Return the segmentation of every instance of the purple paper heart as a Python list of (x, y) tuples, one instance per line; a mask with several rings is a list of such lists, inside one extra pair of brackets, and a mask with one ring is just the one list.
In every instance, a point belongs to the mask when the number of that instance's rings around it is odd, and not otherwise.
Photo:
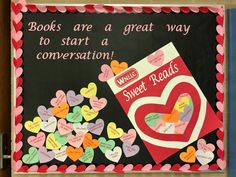
[(51, 110), (51, 108), (48, 108), (48, 109), (44, 106), (42, 105), (38, 107), (37, 110), (37, 111), (39, 115), (43, 121), (47, 121), (49, 117), (52, 117), (53, 116)]
[(104, 128), (104, 121), (101, 119), (97, 119), (95, 123), (89, 123), (87, 127), (90, 132), (97, 135), (101, 135), (102, 132)]
[(39, 154), (39, 159), (40, 163), (46, 163), (50, 161), (54, 158), (55, 154), (53, 151), (46, 151), (48, 150), (44, 147), (41, 147), (39, 150), (38, 156)]
[(140, 149), (138, 145), (132, 145), (130, 142), (126, 141), (128, 142), (124, 142), (122, 146), (123, 150), (124, 153), (126, 157), (131, 157), (135, 155), (139, 152)]
[(179, 119), (184, 122), (189, 122), (192, 116), (193, 111), (193, 107), (191, 106), (187, 106), (184, 108), (184, 112), (180, 112), (179, 115)]
[(74, 91), (70, 90), (69, 90), (66, 95), (67, 96), (67, 100), (70, 106), (74, 106), (78, 105), (83, 102), (84, 98), (83, 96), (79, 94), (77, 96)]

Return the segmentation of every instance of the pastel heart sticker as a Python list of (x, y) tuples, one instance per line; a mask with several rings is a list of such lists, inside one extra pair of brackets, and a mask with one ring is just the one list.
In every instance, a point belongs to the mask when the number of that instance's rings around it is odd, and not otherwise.
[(62, 119), (66, 118), (67, 115), (69, 111), (69, 106), (65, 101), (63, 104), (62, 102), (59, 106), (55, 107), (52, 108), (52, 112), (54, 116), (61, 118), (64, 118)]
[(175, 134), (183, 134), (188, 125), (188, 122), (183, 122), (179, 121), (179, 122), (175, 124)]
[(159, 50), (154, 53), (150, 55), (149, 55), (147, 59), (150, 64), (154, 65), (159, 67), (162, 66), (164, 59), (164, 55), (163, 51)]
[(80, 90), (80, 94), (83, 96), (87, 98), (92, 98), (90, 97), (96, 96), (97, 92), (97, 87), (95, 83), (91, 82), (92, 83), (89, 83), (87, 88), (83, 88)]
[(53, 150), (54, 154), (55, 154), (54, 158), (59, 161), (63, 162), (67, 159), (67, 155), (66, 152), (67, 146), (64, 146), (59, 149), (61, 150)]
[(154, 126), (150, 126), (151, 129), (157, 132), (161, 132), (159, 131), (160, 127), (161, 127), (166, 123), (162, 120), (164, 119), (157, 119), (156, 125), (153, 127)]
[(104, 63), (101, 67), (101, 69), (102, 73), (99, 74), (98, 79), (103, 82), (105, 82), (111, 78), (114, 77), (113, 71), (112, 70), (109, 65), (105, 64)]
[(82, 117), (81, 108), (79, 106), (75, 106), (73, 109), (73, 113), (71, 113), (67, 114), (66, 119), (71, 122), (75, 123), (80, 122), (82, 121)]
[(70, 106), (74, 106), (78, 105), (83, 102), (84, 98), (83, 96), (79, 94), (77, 96), (74, 91), (70, 90), (69, 90), (66, 95), (68, 103)]
[(189, 122), (192, 116), (193, 112), (193, 108), (190, 104), (188, 107), (187, 105), (184, 109), (184, 112), (179, 112), (179, 119), (180, 121)]
[(80, 147), (83, 142), (84, 138), (84, 134), (80, 132), (75, 135), (69, 135), (67, 139), (69, 144), (77, 148)]
[(94, 149), (98, 147), (99, 145), (99, 141), (96, 139), (92, 139), (92, 134), (88, 133), (87, 132), (84, 136), (83, 146), (85, 150), (87, 147), (92, 147)]
[(87, 147), (84, 152), (83, 155), (78, 159), (82, 162), (87, 163), (91, 163), (93, 160), (94, 156), (94, 152), (93, 148), (89, 147)]
[(83, 116), (86, 121), (90, 121), (97, 117), (98, 113), (98, 112), (93, 109), (90, 109), (89, 106), (86, 105), (82, 106), (81, 111), (81, 112)]
[(42, 147), (45, 141), (45, 134), (43, 132), (39, 132), (36, 136), (32, 136), (28, 137), (27, 141), (29, 144), (30, 145), (34, 147), (40, 148), (41, 147)]
[(82, 123), (84, 124), (78, 123), (73, 124), (73, 128), (76, 133), (80, 132), (84, 133), (84, 134), (88, 132), (88, 131), (87, 127), (89, 123), (87, 122)]
[(111, 65), (112, 70), (116, 75), (120, 73), (126, 69), (128, 68), (128, 64), (126, 62), (122, 62), (120, 63), (116, 60), (112, 60), (110, 65)]
[(73, 148), (72, 146), (68, 146), (66, 149), (66, 153), (69, 158), (73, 161), (76, 162), (74, 161), (80, 160), (78, 159), (82, 156), (83, 152), (83, 149), (81, 147), (77, 148)]
[(198, 150), (196, 152), (196, 157), (199, 162), (201, 165), (205, 165), (209, 163), (214, 159), (214, 155), (213, 152), (210, 151)]
[(51, 100), (50, 102), (52, 106), (57, 107), (63, 103), (67, 102), (66, 96), (64, 92), (65, 91), (59, 90), (56, 92), (56, 97)]
[(123, 133), (123, 136), (119, 139), (123, 142), (130, 142), (132, 145), (135, 140), (136, 138), (136, 133), (135, 129), (130, 129), (127, 133)]
[(105, 157), (109, 160), (113, 162), (114, 162), (118, 163), (121, 157), (122, 153), (122, 149), (120, 147), (116, 147), (112, 150), (107, 150), (105, 153)]
[(158, 131), (163, 134), (175, 134), (175, 124), (173, 123), (164, 123), (159, 129)]
[(49, 117), (53, 116), (52, 113), (51, 108), (48, 108), (48, 109), (44, 106), (42, 105), (38, 107), (37, 110), (37, 111), (39, 115), (43, 121), (47, 121)]
[(91, 97), (90, 100), (90, 104), (93, 109), (98, 112), (99, 111), (103, 109), (107, 104), (107, 100), (105, 98), (101, 98), (99, 99), (95, 96), (93, 97)]
[(104, 153), (109, 150), (112, 150), (115, 146), (115, 141), (113, 140), (109, 140), (107, 141), (104, 137), (100, 137), (98, 140), (99, 142), (99, 146), (100, 150)]
[(55, 149), (59, 149), (61, 146), (62, 145), (58, 142), (56, 140), (53, 133), (51, 133), (47, 136), (46, 143), (46, 148), (51, 150)]
[(101, 119), (97, 119), (95, 123), (89, 123), (87, 127), (90, 132), (97, 135), (101, 135), (102, 132), (104, 128), (104, 121)]
[(22, 157), (22, 161), (26, 164), (34, 164), (39, 162), (38, 150), (34, 147), (30, 147), (28, 151), (28, 154), (26, 154)]
[(38, 133), (40, 130), (40, 125), (42, 121), (40, 117), (36, 117), (32, 120), (34, 121), (26, 121), (24, 125), (27, 130), (33, 133)]
[(145, 116), (145, 121), (147, 125), (155, 127), (153, 126), (156, 126), (156, 123), (158, 119), (162, 118), (163, 115), (159, 113), (150, 113)]
[(206, 141), (203, 139), (199, 139), (197, 143), (197, 146), (199, 150), (208, 151), (214, 152), (213, 151), (215, 150), (215, 146), (214, 145), (210, 143), (206, 144)]
[(62, 145), (65, 145), (67, 142), (67, 136), (63, 135), (59, 135), (61, 134), (57, 131), (54, 133), (54, 137), (57, 142)]
[(56, 118), (52, 116), (53, 117), (48, 118), (48, 121), (45, 122), (41, 122), (40, 126), (41, 130), (45, 131), (46, 132), (55, 132), (57, 124), (57, 119)]
[(122, 146), (123, 150), (124, 153), (126, 157), (131, 157), (135, 155), (139, 152), (140, 149), (138, 145), (133, 145), (129, 142), (124, 142)]
[(178, 111), (180, 112), (184, 112), (185, 107), (189, 105), (190, 105), (191, 97), (187, 94), (181, 94), (178, 99), (176, 103), (175, 104), (174, 108)]
[(48, 150), (44, 147), (40, 147), (38, 152), (39, 156), (39, 162), (42, 163), (46, 163), (54, 159), (55, 153), (52, 151), (46, 151)]
[(112, 139), (120, 138), (123, 134), (124, 132), (122, 128), (117, 128), (115, 123), (114, 122), (110, 122), (107, 127), (107, 133), (109, 138)]
[(196, 160), (196, 151), (194, 147), (193, 146), (189, 146), (188, 148), (187, 146), (187, 152), (184, 152), (180, 153), (180, 159), (185, 162), (190, 163), (194, 163)]
[(59, 120), (58, 121), (58, 125), (57, 125), (59, 133), (61, 134), (59, 135), (65, 135), (71, 133), (73, 130), (73, 124), (71, 123), (67, 123), (66, 120), (62, 119), (61, 119)]

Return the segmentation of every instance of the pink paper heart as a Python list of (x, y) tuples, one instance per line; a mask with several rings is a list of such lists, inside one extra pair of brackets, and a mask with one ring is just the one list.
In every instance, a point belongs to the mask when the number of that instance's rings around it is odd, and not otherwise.
[(152, 7), (153, 11), (157, 13), (160, 13), (161, 11), (161, 7)]
[(142, 169), (142, 171), (150, 171), (152, 169), (152, 165), (150, 164), (146, 164)]
[(191, 6), (192, 7), (189, 7), (192, 12), (198, 13), (199, 11), (199, 7), (195, 7)]
[(134, 12), (139, 13), (143, 12), (143, 11), (142, 7), (134, 6), (133, 9)]
[(66, 96), (64, 92), (65, 91), (59, 90), (56, 92), (56, 97), (54, 98), (50, 101), (51, 105), (57, 107), (62, 103), (67, 101)]
[(83, 13), (87, 11), (86, 10), (85, 7), (81, 6), (79, 6), (76, 8), (79, 12)]
[(169, 171), (171, 169), (171, 165), (170, 164), (166, 164), (162, 166), (161, 169), (161, 170), (165, 171)]
[(217, 145), (219, 148), (219, 149), (223, 151), (224, 149), (224, 144), (222, 140), (217, 140)]
[(216, 86), (219, 92), (220, 91), (222, 94), (224, 91), (222, 83), (218, 82), (216, 85)]
[(58, 130), (60, 134), (61, 135), (65, 135), (71, 133), (73, 130), (73, 124), (71, 123), (67, 123), (65, 119), (62, 119), (58, 120)]
[(69, 135), (67, 138), (69, 144), (77, 148), (80, 147), (83, 142), (84, 138), (84, 133), (80, 132), (79, 132), (75, 135)]
[(22, 148), (23, 144), (23, 142), (21, 141), (16, 144), (15, 145), (15, 152), (17, 152)]
[(219, 9), (216, 7), (210, 7), (212, 6), (208, 7), (209, 10), (214, 13), (218, 12)]
[(17, 106), (19, 107), (15, 108), (15, 116), (16, 116), (20, 115), (23, 111), (23, 107), (21, 106)]
[(216, 66), (217, 71), (222, 74), (225, 72), (223, 72), (223, 68), (222, 64), (218, 63)]
[(95, 11), (102, 12), (106, 12), (106, 11), (102, 4), (96, 4), (98, 5), (94, 5), (94, 8), (97, 10)]
[(19, 41), (22, 37), (23, 36), (23, 32), (22, 31), (18, 31), (17, 34), (13, 29), (12, 32), (12, 37), (15, 41)]
[(23, 53), (23, 50), (21, 49), (17, 49), (16, 52), (15, 56), (16, 58), (17, 59), (21, 57)]
[(28, 137), (27, 141), (31, 146), (39, 148), (42, 147), (45, 141), (45, 134), (43, 132), (39, 132), (36, 136), (32, 136)]
[(217, 25), (216, 29), (219, 35), (220, 34), (222, 37), (224, 34), (224, 29), (221, 25)]
[(219, 169), (224, 170), (226, 166), (226, 161), (221, 159), (217, 159), (217, 165), (221, 168)]
[(93, 109), (98, 112), (99, 111), (104, 108), (107, 104), (107, 100), (105, 98), (101, 98), (99, 99), (95, 96), (93, 97), (91, 97), (89, 101), (90, 101), (90, 104)]
[(93, 164), (89, 165), (85, 170), (86, 171), (94, 171), (96, 168), (97, 167)]
[(43, 12), (47, 12), (47, 10), (46, 6), (42, 6), (41, 5), (37, 6), (37, 8), (39, 11), (45, 13)]
[(47, 172), (55, 172), (57, 169), (57, 165), (54, 165), (50, 166), (47, 170)]
[(223, 55), (224, 53), (224, 49), (222, 45), (218, 44), (217, 46), (217, 50), (220, 55)]
[(189, 172), (190, 166), (189, 164), (186, 164), (182, 166), (179, 170), (185, 172)]
[(127, 164), (123, 169), (123, 171), (131, 171), (133, 169), (133, 165), (131, 164)]
[(209, 151), (213, 152), (215, 150), (215, 146), (214, 145), (210, 143), (206, 144), (206, 141), (203, 139), (199, 139), (197, 143), (198, 150), (199, 149), (205, 151), (203, 152)]
[(115, 167), (115, 165), (111, 164), (110, 164), (107, 166), (106, 167), (104, 170), (104, 171), (109, 172), (113, 171)]
[(23, 90), (23, 88), (22, 87), (18, 87), (16, 90), (16, 98), (20, 96)]
[(36, 165), (31, 166), (28, 170), (28, 172), (37, 172), (38, 168), (38, 166)]
[(19, 161), (15, 162), (14, 166), (15, 168), (16, 173), (22, 166), (22, 161), (21, 160), (17, 160)]
[(103, 82), (107, 81), (108, 80), (113, 77), (114, 77), (113, 71), (112, 70), (110, 66), (106, 64), (103, 64), (101, 67), (101, 71), (103, 72), (99, 74), (98, 79)]
[(179, 13), (180, 12), (180, 8), (178, 7), (171, 7), (171, 10), (176, 13)]
[(131, 143), (132, 145), (136, 138), (136, 133), (135, 129), (131, 129), (126, 133), (124, 133), (120, 139), (122, 142), (126, 142), (127, 141)]
[(17, 68), (15, 72), (16, 78), (20, 77), (22, 75), (23, 71), (24, 70), (20, 67), (18, 68)]
[(67, 12), (66, 11), (66, 7), (64, 6), (56, 6), (57, 10), (63, 13)]
[(76, 168), (77, 168), (76, 165), (70, 165), (66, 170), (66, 172), (71, 172), (69, 173), (75, 172)]
[(15, 127), (15, 134), (17, 134), (21, 131), (23, 127), (22, 124), (17, 124)]
[(209, 165), (207, 163), (206, 165), (200, 166), (198, 170), (203, 171), (205, 171), (209, 169)]
[(150, 64), (160, 67), (163, 63), (164, 59), (164, 55), (163, 51), (159, 50), (154, 53), (150, 55), (149, 55), (147, 59)]
[(14, 19), (15, 23), (19, 23), (21, 20), (23, 16), (22, 17), (22, 13), (18, 13), (17, 15), (13, 13), (13, 21)]
[(224, 104), (220, 102), (217, 102), (216, 105), (218, 109), (222, 112), (223, 112), (224, 108)]

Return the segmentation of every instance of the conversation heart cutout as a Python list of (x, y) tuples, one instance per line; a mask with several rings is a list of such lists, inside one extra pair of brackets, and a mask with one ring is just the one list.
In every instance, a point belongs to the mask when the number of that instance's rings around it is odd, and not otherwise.
[(115, 123), (114, 122), (110, 122), (107, 126), (107, 133), (109, 138), (112, 139), (120, 138), (123, 134), (124, 132), (122, 128), (117, 128)]
[(55, 138), (53, 133), (52, 133), (48, 134), (48, 135), (46, 139), (46, 148), (50, 150), (59, 149), (60, 149), (61, 145), (59, 142), (57, 142)]
[(42, 147), (45, 141), (45, 137), (46, 138), (44, 133), (43, 132), (39, 132), (36, 136), (32, 136), (28, 137), (27, 141), (29, 144), (30, 145), (34, 147), (40, 148), (41, 147)]
[(86, 105), (82, 106), (81, 111), (81, 112), (84, 118), (87, 122), (92, 120), (97, 117), (98, 113), (98, 112), (93, 109), (90, 109), (89, 106)]
[(104, 153), (106, 153), (106, 151), (111, 150), (115, 147), (115, 141), (113, 140), (107, 140), (103, 137), (101, 137), (98, 139), (99, 143), (99, 149)]
[(197, 150), (196, 153), (196, 157), (199, 162), (201, 165), (205, 165), (211, 162), (214, 158), (214, 156), (213, 152), (209, 151), (205, 151), (200, 149), (201, 150)]
[(184, 108), (190, 104), (190, 100), (189, 96), (186, 96), (186, 94), (181, 94), (178, 99), (176, 103), (175, 104), (174, 109), (180, 112), (184, 112)]
[(84, 136), (83, 146), (85, 150), (87, 147), (90, 147), (94, 149), (98, 147), (99, 145), (99, 141), (96, 139), (92, 139), (92, 134), (88, 133), (87, 132)]
[(92, 83), (89, 83), (87, 88), (83, 88), (80, 90), (80, 94), (83, 96), (87, 98), (92, 98), (90, 97), (96, 96), (97, 92), (97, 87), (95, 83), (91, 82)]
[(56, 97), (51, 100), (50, 103), (52, 106), (57, 107), (63, 103), (67, 102), (66, 96), (64, 92), (65, 91), (59, 90), (56, 92)]
[(179, 122), (175, 124), (175, 134), (183, 134), (188, 125), (188, 122), (183, 122), (179, 121)]
[(73, 128), (76, 133), (80, 132), (84, 133), (84, 134), (88, 132), (88, 131), (87, 127), (89, 123), (87, 122), (82, 123), (84, 124), (79, 123), (75, 123), (73, 124)]
[(107, 104), (107, 100), (105, 98), (101, 98), (99, 99), (95, 96), (93, 97), (91, 97), (89, 101), (90, 101), (90, 104), (93, 109), (98, 112), (99, 111), (103, 109)]
[(163, 119), (165, 122), (170, 123), (177, 123), (179, 120), (179, 112), (177, 110), (173, 109), (171, 113), (172, 114), (164, 114)]
[(189, 146), (188, 148), (187, 146), (187, 152), (183, 152), (179, 154), (181, 155), (179, 155), (181, 160), (188, 163), (194, 163), (196, 160), (196, 151), (194, 147), (193, 146)]
[(53, 115), (59, 118), (65, 119), (69, 111), (69, 105), (65, 102), (62, 103), (58, 106), (57, 107), (53, 107), (52, 110)]
[(41, 122), (40, 126), (41, 130), (45, 131), (46, 132), (52, 132), (50, 133), (55, 132), (57, 124), (57, 119), (56, 118), (52, 116), (53, 117), (48, 118), (48, 120), (44, 122)]
[(94, 156), (94, 152), (93, 148), (89, 147), (87, 147), (82, 155), (79, 159), (81, 162), (86, 163), (91, 163), (93, 160)]
[(79, 106), (76, 106), (73, 108), (73, 112), (72, 113), (68, 113), (66, 117), (67, 120), (74, 123), (77, 123), (82, 121), (82, 117), (81, 108)]
[(111, 78), (114, 77), (113, 71), (112, 70), (109, 65), (105, 64), (104, 63), (101, 67), (101, 69), (102, 73), (99, 74), (98, 79), (103, 82), (105, 82)]
[(128, 68), (128, 64), (126, 62), (122, 62), (120, 63), (116, 60), (112, 60), (110, 65), (113, 72), (113, 73), (117, 75), (118, 74), (122, 72), (123, 71)]
[(193, 106), (192, 105), (188, 105), (190, 106), (186, 106), (184, 109), (184, 112), (179, 112), (179, 120), (185, 122), (189, 122), (192, 116), (193, 112)]
[(81, 147), (77, 148), (71, 147), (73, 146), (68, 146), (66, 149), (66, 153), (69, 158), (73, 161), (76, 162), (74, 161), (80, 160), (78, 159), (82, 156), (83, 152), (83, 149)]
[(54, 134), (54, 137), (57, 142), (62, 145), (65, 145), (67, 142), (67, 136), (65, 135), (60, 135), (60, 134), (57, 130)]
[(131, 157), (137, 154), (138, 153), (140, 149), (138, 145), (133, 145), (129, 142), (124, 142), (122, 146), (123, 151), (126, 157)]
[(102, 132), (104, 128), (104, 121), (101, 119), (97, 119), (95, 123), (89, 123), (87, 127), (90, 132), (97, 135), (101, 135)]
[(134, 142), (136, 138), (136, 133), (135, 129), (130, 129), (130, 131), (129, 129), (127, 133), (123, 133), (122, 137), (119, 139), (123, 142), (130, 142), (131, 144), (131, 146)]
[(61, 135), (65, 135), (71, 133), (73, 130), (73, 124), (71, 123), (67, 123), (65, 119), (61, 119), (59, 120), (58, 121), (58, 126), (57, 124), (58, 130), (58, 131), (60, 134)]
[(64, 146), (62, 147), (58, 150), (53, 150), (54, 154), (55, 154), (54, 158), (59, 161), (64, 162), (67, 158), (67, 153), (66, 152), (67, 146)]
[(214, 145), (210, 143), (206, 144), (206, 141), (203, 139), (199, 139), (197, 143), (197, 146), (199, 150), (208, 151), (214, 152), (213, 151), (215, 150), (215, 146)]
[(82, 95), (78, 94), (76, 95), (74, 91), (73, 90), (69, 90), (66, 95), (67, 100), (69, 105), (71, 106), (75, 106), (81, 104), (83, 102), (84, 98)]
[(114, 162), (118, 163), (121, 157), (122, 153), (122, 149), (121, 148), (117, 146), (118, 147), (116, 147), (112, 150), (107, 150), (105, 153), (105, 157), (109, 160), (113, 162)]
[(48, 150), (44, 147), (40, 147), (38, 152), (39, 158), (39, 162), (42, 163), (46, 163), (54, 159), (55, 153), (52, 151), (46, 151)]
[(154, 126), (152, 127), (156, 126), (157, 120), (161, 118), (162, 118), (163, 115), (159, 113), (150, 113), (146, 115), (144, 121), (145, 119), (146, 124), (150, 126)]
[(28, 151), (28, 154), (26, 154), (22, 157), (22, 161), (26, 164), (34, 164), (39, 162), (39, 159), (38, 152), (37, 148), (33, 147), (30, 147)]
[(156, 125), (153, 127), (154, 126), (150, 126), (151, 129), (157, 132), (160, 132), (160, 127), (161, 127), (166, 123), (162, 120), (164, 119), (159, 119), (156, 121)]
[(165, 123), (159, 128), (159, 132), (163, 134), (175, 134), (175, 124), (173, 123)]
[(36, 117), (32, 120), (34, 121), (26, 121), (24, 125), (27, 130), (33, 133), (38, 133), (40, 130), (40, 125), (42, 121), (40, 117)]
[(84, 134), (80, 132), (75, 135), (69, 135), (67, 139), (69, 144), (72, 145), (72, 146), (77, 148), (80, 147), (83, 142), (84, 138)]
[(37, 110), (38, 113), (40, 118), (44, 121), (47, 121), (49, 117), (50, 117), (54, 116), (52, 114), (51, 108), (48, 108), (48, 109), (44, 106), (42, 105), (38, 107)]
[(163, 51), (159, 50), (154, 53), (148, 56), (147, 61), (151, 64), (159, 67), (162, 66), (164, 59), (164, 55)]

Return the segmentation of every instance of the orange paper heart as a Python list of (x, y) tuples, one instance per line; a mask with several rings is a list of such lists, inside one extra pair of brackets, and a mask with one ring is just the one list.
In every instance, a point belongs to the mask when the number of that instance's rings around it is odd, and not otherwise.
[(69, 105), (65, 102), (63, 103), (62, 103), (57, 107), (52, 108), (52, 111), (53, 115), (54, 115), (60, 118), (66, 118), (67, 115), (69, 111)]
[(187, 152), (182, 152), (180, 155), (180, 159), (185, 162), (190, 163), (194, 163), (196, 160), (196, 151), (194, 147), (193, 146), (189, 146), (187, 149)]
[(177, 123), (179, 120), (179, 112), (177, 110), (173, 109), (171, 113), (172, 114), (164, 114), (164, 121), (170, 123)]
[(86, 133), (84, 137), (83, 146), (85, 150), (87, 147), (92, 147), (94, 149), (98, 147), (99, 145), (99, 141), (96, 139), (92, 139), (92, 135), (90, 133)]
[(121, 62), (120, 64), (117, 60), (113, 60), (111, 63), (111, 66), (112, 70), (116, 75), (128, 68), (128, 64), (125, 62)]
[(82, 156), (83, 152), (83, 151), (82, 147), (76, 148), (71, 147), (73, 146), (68, 146), (66, 150), (66, 153), (69, 158), (75, 162), (76, 161)]

